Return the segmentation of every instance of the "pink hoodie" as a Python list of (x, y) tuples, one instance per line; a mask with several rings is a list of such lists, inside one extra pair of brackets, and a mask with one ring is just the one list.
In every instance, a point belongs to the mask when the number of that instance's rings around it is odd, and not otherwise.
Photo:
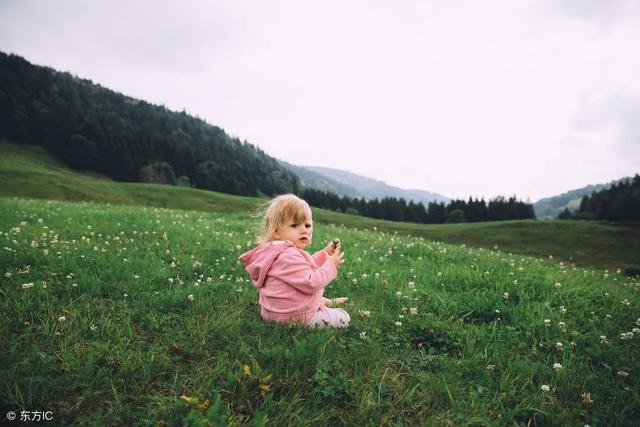
[(290, 241), (275, 241), (262, 244), (239, 257), (246, 270), (250, 275), (254, 285), (260, 290), (261, 315), (265, 319), (281, 322), (297, 321), (307, 323), (316, 312), (322, 304), (322, 297), (325, 286), (337, 277), (337, 270), (334, 264), (326, 259), (326, 254), (324, 250), (319, 251), (312, 256), (304, 250), (299, 249)]

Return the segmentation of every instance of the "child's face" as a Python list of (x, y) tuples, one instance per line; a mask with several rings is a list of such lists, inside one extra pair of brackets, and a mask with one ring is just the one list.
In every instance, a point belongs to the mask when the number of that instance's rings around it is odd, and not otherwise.
[(296, 223), (294, 220), (290, 219), (279, 226), (275, 231), (274, 236), (276, 240), (291, 240), (299, 249), (303, 249), (311, 243), (313, 230), (312, 220), (310, 219)]

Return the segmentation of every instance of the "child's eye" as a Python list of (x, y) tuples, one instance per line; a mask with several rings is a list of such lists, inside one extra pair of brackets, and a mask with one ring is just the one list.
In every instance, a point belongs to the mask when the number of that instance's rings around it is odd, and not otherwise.
[(291, 224), (292, 229), (293, 228), (297, 228), (297, 224)]

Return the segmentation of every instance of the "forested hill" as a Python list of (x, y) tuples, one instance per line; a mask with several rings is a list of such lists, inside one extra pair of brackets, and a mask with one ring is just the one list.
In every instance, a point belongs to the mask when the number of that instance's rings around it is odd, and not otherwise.
[(298, 191), (300, 186), (299, 178), (257, 147), (229, 136), (222, 129), (182, 112), (177, 112), (120, 94), (84, 79), (46, 67), (33, 65), (21, 57), (0, 52), (0, 135), (17, 142), (41, 145), (72, 167), (99, 172), (117, 180), (188, 184), (200, 188), (242, 195), (272, 194)]

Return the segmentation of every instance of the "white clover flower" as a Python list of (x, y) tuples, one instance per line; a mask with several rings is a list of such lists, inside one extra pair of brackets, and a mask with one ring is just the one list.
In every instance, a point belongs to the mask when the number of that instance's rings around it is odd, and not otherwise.
[(566, 323), (561, 321), (558, 323), (559, 327), (564, 328), (565, 328), (566, 325), (564, 324)]
[(562, 287), (562, 284), (558, 282), (557, 281), (554, 285), (555, 288), (558, 289)]
[(408, 283), (408, 287), (411, 289), (414, 289), (415, 287), (415, 283), (411, 281), (411, 282)]
[(59, 322), (64, 322), (66, 319), (66, 317), (64, 316), (60, 316), (58, 319)]
[(397, 326), (401, 326), (402, 324), (403, 323), (399, 321), (396, 321), (393, 323)]
[(90, 327), (90, 330), (94, 332), (97, 330), (97, 325), (96, 327), (93, 323)]
[[(592, 398), (590, 393), (581, 393), (582, 403), (586, 405), (591, 405), (593, 402)], [(586, 423), (585, 426), (588, 426)]]
[(541, 385), (541, 390), (545, 392), (546, 392), (550, 391), (550, 387), (547, 385)]
[(486, 366), (486, 370), (491, 371), (495, 371), (496, 366), (494, 364), (490, 364)]
[(400, 298), (402, 297), (402, 293), (399, 291), (396, 292), (396, 297)]
[(367, 339), (367, 333), (366, 331), (362, 331), (361, 333), (360, 331), (359, 337), (360, 339), (365, 340)]
[(622, 379), (626, 379), (629, 375), (629, 373), (623, 370), (621, 370), (617, 372), (618, 377)]
[(354, 285), (358, 283), (357, 279), (353, 278), (355, 279), (352, 279), (352, 284), (354, 284)]
[(559, 350), (563, 350), (563, 344), (561, 342), (557, 342), (556, 344), (556, 348)]
[(549, 319), (545, 319), (544, 321), (544, 325), (548, 327), (551, 325), (551, 320)]
[(22, 289), (26, 289), (31, 288), (34, 286), (33, 282), (29, 282), (31, 283), (26, 283), (22, 284)]
[(370, 317), (370, 311), (366, 310), (359, 310), (358, 313), (359, 316), (363, 318), (366, 317)]
[(503, 299), (509, 299), (509, 295), (510, 296), (508, 292), (505, 292), (503, 295)]
[(553, 369), (557, 371), (560, 371), (558, 370), (562, 369), (562, 365), (559, 363), (554, 363), (553, 365)]
[(189, 294), (187, 298), (188, 298), (189, 301), (193, 301), (194, 300), (194, 296), (193, 294)]
[(418, 314), (418, 309), (416, 307), (412, 307), (411, 309), (410, 307), (410, 314), (414, 316)]
[(629, 299), (625, 299), (622, 301), (622, 305), (623, 304), (627, 306), (629, 306), (631, 303), (627, 300)]
[(561, 314), (565, 314), (567, 310), (566, 310), (565, 306), (561, 305), (563, 306), (560, 306), (559, 310)]
[(128, 296), (128, 294), (126, 293), (124, 293), (124, 298), (127, 298)]
[(606, 344), (608, 343), (607, 338), (605, 335), (601, 335), (600, 338), (600, 343), (602, 344)]

